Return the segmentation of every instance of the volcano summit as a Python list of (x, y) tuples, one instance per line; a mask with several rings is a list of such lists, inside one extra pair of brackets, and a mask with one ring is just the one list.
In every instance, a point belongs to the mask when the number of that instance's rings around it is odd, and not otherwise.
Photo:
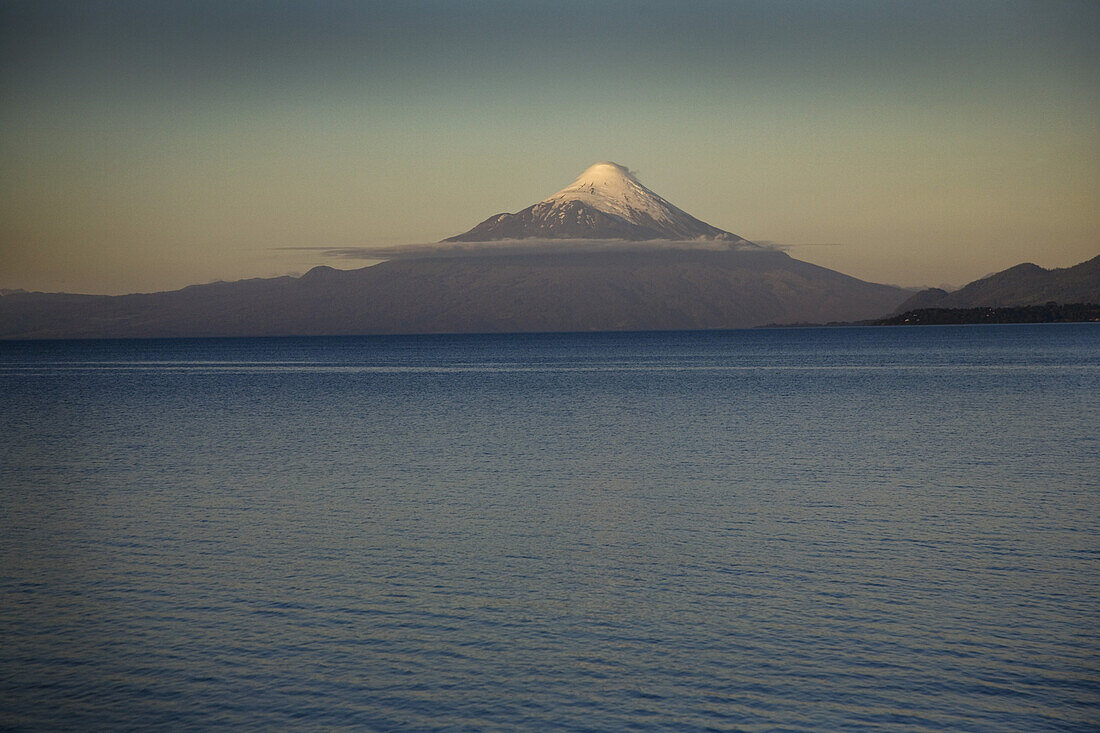
[(528, 239), (617, 239), (635, 241), (660, 240), (709, 240), (743, 244), (748, 247), (758, 246), (732, 233), (719, 229), (690, 215), (643, 186), (627, 168), (612, 162), (599, 162), (586, 169), (572, 184), (547, 198), (515, 214), (503, 213), (492, 216), (465, 233), (442, 240), (449, 242), (474, 242)]

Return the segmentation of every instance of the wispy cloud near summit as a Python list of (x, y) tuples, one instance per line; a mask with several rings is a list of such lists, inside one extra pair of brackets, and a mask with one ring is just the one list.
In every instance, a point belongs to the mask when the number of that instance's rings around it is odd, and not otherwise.
[(344, 260), (384, 260), (492, 256), (519, 256), (594, 253), (621, 253), (667, 251), (779, 251), (777, 247), (753, 245), (735, 241), (709, 240), (658, 240), (636, 241), (609, 239), (523, 239), (486, 242), (446, 242), (381, 246), (343, 247), (278, 247), (277, 251), (317, 252), (326, 257)]

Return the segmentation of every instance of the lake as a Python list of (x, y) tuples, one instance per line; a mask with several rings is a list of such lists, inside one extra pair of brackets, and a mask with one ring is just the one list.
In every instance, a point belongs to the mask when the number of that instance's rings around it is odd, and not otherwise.
[(398, 730), (867, 730), (980, 731), (1097, 730), (1100, 716), (1100, 324), (897, 328), (769, 329), (725, 332), (177, 340), (0, 342), (0, 728), (59, 729), (274, 727)]

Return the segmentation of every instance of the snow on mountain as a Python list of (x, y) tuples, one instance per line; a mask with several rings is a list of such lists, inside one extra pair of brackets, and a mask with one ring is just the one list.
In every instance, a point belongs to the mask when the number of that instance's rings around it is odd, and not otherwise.
[(654, 240), (719, 240), (755, 246), (743, 238), (712, 226), (686, 213), (642, 185), (627, 168), (612, 162), (600, 162), (589, 167), (570, 185), (540, 202), (514, 214), (502, 213), (488, 218), (467, 232), (443, 241), (486, 241), (535, 238), (560, 239), (622, 239), (635, 241)]

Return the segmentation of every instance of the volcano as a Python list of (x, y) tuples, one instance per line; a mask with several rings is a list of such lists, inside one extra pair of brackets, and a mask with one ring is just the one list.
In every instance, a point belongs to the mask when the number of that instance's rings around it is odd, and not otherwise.
[(489, 217), (465, 233), (442, 240), (446, 242), (484, 242), (502, 240), (543, 239), (615, 239), (633, 241), (667, 240), (678, 241), (701, 240), (722, 241), (754, 248), (758, 246), (741, 237), (695, 218), (645, 187), (626, 167), (613, 162), (599, 162), (589, 167), (570, 185), (547, 198), (517, 213), (502, 213)]
[(695, 218), (646, 188), (622, 165), (605, 161), (589, 167), (568, 187), (518, 213), (493, 215), (467, 232), (435, 244), (400, 247), (383, 262), (353, 271), (320, 266), (303, 275), (194, 286), (171, 292), (108, 296), (19, 292), (0, 296), (0, 338), (162, 337), (681, 330), (742, 328), (770, 324), (858, 320), (886, 316), (912, 293), (899, 288), (864, 281), (793, 258), (779, 250), (756, 244)]

